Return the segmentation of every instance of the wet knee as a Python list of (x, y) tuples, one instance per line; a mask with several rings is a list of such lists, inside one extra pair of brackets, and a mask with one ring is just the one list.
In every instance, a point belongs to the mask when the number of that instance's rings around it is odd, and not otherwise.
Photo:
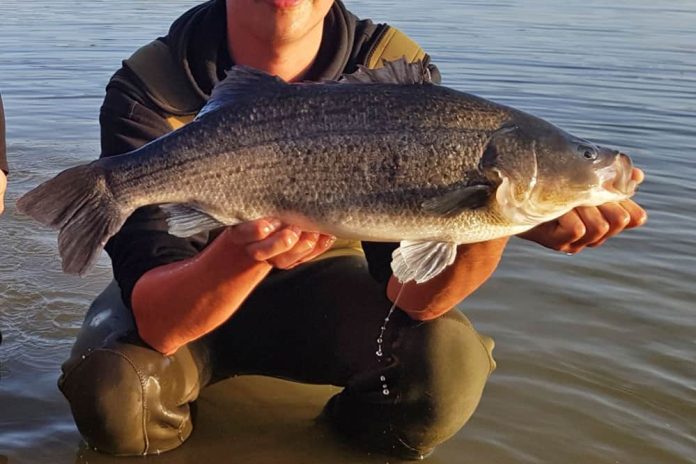
[(95, 349), (77, 360), (66, 363), (72, 365), (59, 380), (59, 387), (69, 401), (77, 427), (87, 443), (93, 448), (106, 453), (120, 455), (142, 455), (171, 449), (181, 444), (190, 432), (190, 421), (187, 404), (172, 424), (170, 418), (159, 420), (164, 416), (161, 395), (161, 389), (156, 378), (142, 371), (138, 362), (117, 349)]
[(489, 337), (481, 336), (459, 312), (429, 322), (415, 325), (400, 337), (397, 352), (402, 368), (401, 390), (400, 395), (404, 412), (399, 434), (404, 443), (417, 449), (428, 449), (450, 438), (469, 420), (480, 401), (485, 384), (495, 365), (492, 355), (493, 341)]

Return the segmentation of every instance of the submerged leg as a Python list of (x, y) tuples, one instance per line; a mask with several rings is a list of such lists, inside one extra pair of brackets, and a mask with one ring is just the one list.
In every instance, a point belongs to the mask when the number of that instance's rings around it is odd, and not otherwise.
[(227, 363), (231, 374), (262, 374), (311, 383), (332, 384), (345, 387), (325, 408), (323, 418), (344, 435), (373, 450), (417, 458), (449, 438), (463, 426), (473, 413), (481, 397), (484, 385), (495, 364), (491, 355), (493, 341), (478, 334), (464, 316), (456, 309), (433, 321), (421, 322), (412, 320), (398, 309), (391, 317), (383, 336), (381, 357), (377, 355), (380, 330), (391, 304), (385, 296), (384, 287), (370, 277), (364, 259), (357, 256), (328, 259), (269, 276), (228, 323), (216, 332), (219, 341), (214, 342), (216, 356)]
[(69, 401), (77, 427), (88, 444), (101, 451), (118, 455), (140, 455), (162, 452), (177, 447), (191, 434), (192, 424), (189, 403), (196, 399), (200, 390), (210, 380), (210, 369), (205, 341), (188, 344), (172, 356), (164, 356), (139, 342), (131, 313), (122, 303), (118, 286), (112, 282), (91, 305), (69, 359), (62, 366), (63, 373), (58, 382), (59, 387)]
[(456, 310), (435, 320), (421, 323), (409, 320), (401, 311), (392, 316), (384, 337), (383, 362), (350, 378), (344, 391), (334, 396), (325, 407), (324, 415), (338, 431), (369, 448), (408, 458), (420, 458), (427, 455), (439, 444), (453, 436), (469, 419), (478, 405), (487, 379), (495, 364), (491, 355), (493, 344), (491, 339), (479, 335), (464, 316)]
[(494, 365), (491, 355), (492, 341), (478, 334), (465, 317), (455, 310), (433, 321), (418, 322), (395, 310), (382, 336), (382, 356), (376, 355), (380, 345), (377, 340), (391, 304), (386, 298), (384, 288), (370, 277), (365, 260), (360, 257), (339, 257), (308, 264), (292, 270), (272, 273), (253, 293), (233, 317), (209, 335), (178, 350), (174, 356), (164, 356), (139, 342), (130, 311), (122, 305), (118, 287), (113, 283), (92, 303), (69, 360), (64, 364), (59, 386), (71, 404), (76, 424), (89, 445), (107, 453), (125, 455), (157, 453), (178, 447), (191, 433), (192, 425), (189, 403), (196, 399), (201, 388), (214, 380), (241, 374), (260, 374), (304, 382), (344, 386), (344, 390), (329, 401), (322, 417), (343, 435), (372, 450), (417, 458), (449, 438), (468, 420), (478, 404), (485, 382)]

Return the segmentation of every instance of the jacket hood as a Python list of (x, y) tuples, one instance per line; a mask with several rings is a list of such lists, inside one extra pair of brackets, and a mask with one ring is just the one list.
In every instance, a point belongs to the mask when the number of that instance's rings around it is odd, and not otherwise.
[[(226, 0), (212, 0), (193, 8), (176, 20), (172, 25), (167, 36), (159, 39), (167, 43), (176, 63), (180, 63), (194, 90), (203, 101), (207, 101), (214, 86), (225, 77), (225, 71), (234, 64), (229, 55), (226, 40)], [(344, 72), (351, 58), (354, 44), (357, 18), (347, 10), (340, 0), (336, 0), (330, 10), (324, 21), (324, 36), (317, 58), (307, 74), (307, 80), (336, 79)]]

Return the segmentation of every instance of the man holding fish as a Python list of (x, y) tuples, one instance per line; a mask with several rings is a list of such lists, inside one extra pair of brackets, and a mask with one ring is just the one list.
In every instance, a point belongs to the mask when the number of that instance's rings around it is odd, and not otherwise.
[[(234, 220), (185, 200), (140, 202), (127, 220), (94, 228), (119, 232), (96, 237), (96, 244), (107, 238), (116, 281), (92, 305), (59, 384), (71, 405), (78, 428), (91, 446), (113, 454), (153, 454), (178, 447), (193, 431), (189, 407), (204, 386), (232, 375), (257, 374), (346, 387), (326, 405), (322, 417), (331, 427), (364, 448), (418, 460), (456, 433), (475, 411), (489, 373), (495, 368), (492, 339), (479, 334), (455, 306), (485, 282), (496, 268), (509, 238), (500, 232), (485, 240), (428, 242), (417, 237), (420, 226), (410, 229), (413, 237), (392, 237), (372, 223), (348, 230), (354, 216), (340, 216), (349, 240), (330, 222), (312, 221), (311, 207), (293, 215), (263, 207), (253, 210), (279, 213)], [(195, 137), (231, 103), (247, 109), (246, 118), (259, 121), (239, 132), (239, 141), (264, 124), (262, 99), (276, 92), (289, 100), (275, 110), (281, 115), (308, 86), (288, 86), (247, 68), (233, 68), (226, 80), (224, 70), (242, 64), (290, 82), (334, 80), (362, 65), (376, 69), (386, 60), (402, 57), (424, 63), (420, 68), (387, 65), (387, 74), (415, 73), (412, 79), (439, 82), (439, 72), (419, 47), (396, 29), (357, 19), (337, 0), (215, 0), (192, 9), (173, 24), (167, 36), (137, 51), (111, 79), (101, 113), (102, 161), (80, 172), (107, 184), (115, 199), (126, 172), (142, 177), (147, 154), (160, 148), (157, 141), (130, 156), (127, 168), (116, 155), (132, 151), (184, 125), (207, 104), (195, 122), (174, 133)], [(478, 165), (487, 168), (454, 190), (421, 199), (424, 211), (444, 224), (457, 214), (483, 210), (497, 197), (507, 202), (496, 217), (546, 218), (540, 225), (520, 227), (521, 237), (562, 252), (576, 253), (646, 221), (645, 211), (628, 198), (643, 176), (625, 156), (572, 137), (539, 120), (475, 99), (471, 108), (517, 121), (487, 132), (486, 149)], [(622, 191), (595, 206), (578, 206), (554, 219), (546, 212), (525, 210), (528, 205), (554, 196), (533, 190), (544, 178), (544, 147), (519, 132), (528, 123), (529, 133), (552, 134), (556, 145), (573, 148), (580, 164), (602, 166), (593, 192)], [(56, 214), (29, 196), (19, 208), (60, 229), (65, 270), (84, 273), (96, 254), (70, 241), (72, 213)], [(531, 147), (536, 160), (533, 174), (521, 176), (505, 151), (522, 145)], [(264, 142), (264, 153), (276, 154), (278, 145), (287, 144), (283, 152), (331, 157), (322, 149), (297, 147), (290, 136)], [(409, 162), (398, 154), (374, 164), (391, 176)], [(332, 84), (355, 93), (356, 112), (365, 109), (357, 103), (373, 84)], [(175, 182), (184, 191), (197, 175), (192, 160)], [(282, 178), (291, 203), (294, 186), (302, 183), (302, 170)], [(382, 82), (386, 74), (360, 70), (354, 79)], [(286, 116), (284, 132), (303, 139), (312, 127), (289, 127)], [(240, 181), (256, 175), (250, 164), (261, 155), (251, 153), (247, 172), (236, 166)], [(299, 125), (315, 112), (296, 112), (290, 123)], [(174, 158), (180, 136), (163, 140)], [(334, 150), (351, 149), (351, 137), (343, 137)], [(317, 90), (329, 101), (343, 89)], [(427, 182), (438, 187), (448, 173)], [(347, 111), (344, 124), (358, 124)], [(316, 106), (316, 111), (327, 111), (334, 103)], [(348, 193), (356, 193), (363, 184), (353, 183)], [(324, 171), (318, 168), (311, 180), (319, 179)], [(311, 109), (314, 95), (304, 100)], [(264, 182), (262, 175), (249, 189)], [(248, 96), (259, 90), (258, 101)]]

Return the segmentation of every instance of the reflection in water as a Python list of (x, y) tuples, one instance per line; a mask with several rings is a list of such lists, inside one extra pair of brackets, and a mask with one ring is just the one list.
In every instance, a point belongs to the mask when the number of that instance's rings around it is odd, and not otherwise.
[[(637, 196), (651, 216), (648, 225), (572, 258), (513, 240), (495, 277), (461, 306), (481, 331), (495, 336), (498, 365), (473, 420), (451, 441), (440, 448), (428, 462), (517, 464), (542, 462), (641, 463), (690, 463), (696, 455), (696, 343), (696, 322), (693, 317), (696, 219), (693, 214), (696, 168), (692, 160), (696, 130), (696, 56), (693, 37), (696, 9), (690, 2), (641, 0), (544, 2), (540, 0), (492, 2), (437, 0), (424, 9), (404, 2), (349, 0), (348, 5), (357, 13), (394, 24), (422, 42), (441, 69), (445, 83), (534, 113), (599, 144), (621, 147), (648, 175)], [(7, 115), (9, 154), (12, 164), (7, 213), (0, 218), (0, 321), (0, 462), (22, 463), (125, 462), (83, 449), (68, 407), (55, 386), (61, 362), (66, 358), (89, 303), (112, 278), (106, 257), (85, 280), (63, 275), (56, 252), (55, 235), (14, 212), (13, 201), (22, 193), (64, 168), (95, 158), (99, 150), (97, 116), (107, 78), (135, 48), (164, 33), (173, 19), (197, 0), (145, 1), (98, 2), (1, 0), (0, 5), (0, 84)], [(386, 459), (352, 450), (312, 421), (332, 390), (269, 380), (237, 378), (206, 389), (198, 406), (198, 424), (189, 443), (173, 452), (139, 461), (180, 462), (291, 462), (383, 463)]]

